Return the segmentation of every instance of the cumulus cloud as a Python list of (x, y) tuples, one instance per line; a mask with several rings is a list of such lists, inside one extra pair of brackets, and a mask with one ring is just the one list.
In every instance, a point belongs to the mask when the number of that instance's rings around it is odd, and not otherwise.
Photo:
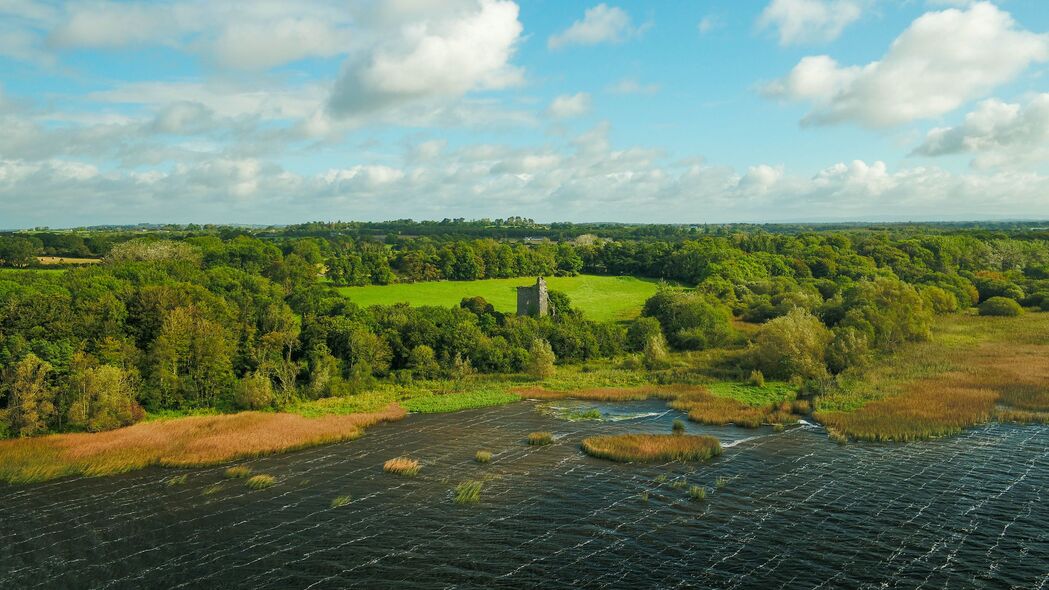
[(774, 28), (777, 32), (780, 44), (785, 45), (830, 41), (838, 38), (846, 27), (859, 19), (866, 4), (865, 0), (772, 0), (759, 17), (758, 26), (763, 29)]
[(502, 88), (520, 83), (522, 79), (521, 71), (509, 63), (522, 31), (517, 4), (504, 0), (481, 0), (478, 4), (468, 9), (412, 23), (403, 27), (395, 34), (358, 55), (351, 57), (335, 85), (329, 104), (332, 113), (341, 116), (370, 111), (405, 101), (432, 98), (459, 97), (472, 90)]
[(572, 95), (562, 95), (557, 97), (552, 101), (547, 110), (548, 115), (556, 119), (560, 119), (571, 118), (581, 116), (589, 112), (591, 104), (591, 98), (589, 94), (584, 92), (580, 92)]
[(1049, 36), (1020, 29), (1010, 14), (987, 2), (978, 2), (966, 10), (952, 9), (927, 13), (915, 20), (893, 43), (883, 59), (861, 66), (843, 66), (829, 56), (810, 56), (801, 60), (785, 78), (765, 86), (763, 92), (769, 96), (810, 103), (813, 107), (802, 123), (818, 125), (852, 121), (868, 127), (885, 127), (945, 114), (1015, 78), (1033, 63), (1049, 61)]
[(1034, 161), (1045, 161), (1049, 151), (1049, 92), (1033, 96), (1026, 104), (1008, 103), (995, 99), (989, 99), (980, 103), (975, 110), (966, 115), (962, 124), (954, 127), (937, 128), (930, 131), (921, 145), (914, 150), (914, 155), (937, 156), (957, 154), (974, 154), (973, 165), (979, 168), (1025, 164)]
[(567, 29), (548, 38), (547, 45), (549, 49), (556, 50), (571, 45), (594, 45), (604, 43), (619, 43), (641, 34), (645, 27), (634, 27), (630, 15), (623, 9), (602, 3), (586, 10), (583, 19), (576, 21)]

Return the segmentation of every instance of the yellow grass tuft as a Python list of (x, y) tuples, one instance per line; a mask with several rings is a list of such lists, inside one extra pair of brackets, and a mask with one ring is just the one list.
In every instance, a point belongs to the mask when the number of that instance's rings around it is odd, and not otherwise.
[(553, 439), (552, 433), (548, 432), (533, 432), (528, 435), (527, 441), (529, 445), (536, 446), (544, 446), (552, 443)]
[(384, 472), (397, 474), (411, 477), (417, 475), (421, 468), (419, 461), (406, 457), (398, 457), (385, 461), (383, 468)]
[(597, 436), (583, 439), (582, 449), (591, 456), (616, 461), (627, 462), (703, 461), (719, 455), (722, 451), (720, 443), (717, 438), (703, 435), (683, 435), (626, 434), (622, 435)]
[(273, 476), (265, 474), (261, 474), (250, 477), (245, 483), (247, 487), (254, 490), (264, 489), (270, 487), (275, 484), (275, 479)]

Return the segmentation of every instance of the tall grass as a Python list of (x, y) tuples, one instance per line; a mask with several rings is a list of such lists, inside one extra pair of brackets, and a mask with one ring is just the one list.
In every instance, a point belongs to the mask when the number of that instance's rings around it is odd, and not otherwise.
[(398, 457), (386, 461), (383, 466), (384, 472), (389, 473), (412, 477), (418, 474), (421, 468), (419, 461), (406, 457)]
[(247, 478), (252, 472), (252, 468), (245, 465), (239, 465), (227, 468), (224, 472), (224, 477), (228, 479), (238, 479)]
[(527, 441), (529, 445), (536, 446), (544, 446), (552, 443), (553, 439), (552, 433), (548, 432), (533, 432), (528, 435)]
[(457, 485), (454, 492), (454, 499), (457, 504), (467, 504), (479, 502), (481, 493), (483, 486), (483, 482), (475, 480), (468, 480)]
[(702, 461), (721, 454), (721, 445), (717, 438), (703, 435), (665, 435), (643, 434), (624, 434), (589, 437), (583, 440), (582, 445), (584, 452), (595, 457), (622, 462)]
[(340, 495), (333, 498), (330, 504), (330, 508), (337, 508), (342, 507), (348, 505), (351, 501), (351, 497), (348, 495)]
[(100, 433), (74, 433), (0, 441), (0, 482), (25, 483), (72, 475), (98, 476), (125, 472), (150, 466), (183, 467), (214, 465), (242, 458), (254, 457), (358, 438), (367, 427), (380, 422), (401, 419), (406, 413), (401, 407), (391, 404), (379, 412), (309, 419), (295, 414), (247, 412), (231, 415), (205, 416), (141, 423), (126, 428)]
[(250, 477), (246, 480), (245, 485), (252, 490), (258, 490), (268, 488), (275, 484), (276, 480), (273, 476), (266, 474), (261, 474)]
[(696, 501), (702, 501), (706, 499), (707, 491), (705, 487), (700, 486), (696, 485), (691, 485), (688, 492), (691, 500)]

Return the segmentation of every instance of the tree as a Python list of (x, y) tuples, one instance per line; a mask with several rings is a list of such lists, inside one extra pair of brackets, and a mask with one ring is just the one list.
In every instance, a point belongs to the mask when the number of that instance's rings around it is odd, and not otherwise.
[(529, 350), (529, 356), (527, 366), (527, 371), (529, 375), (536, 379), (544, 379), (553, 376), (556, 372), (555, 364), (556, 358), (549, 342), (543, 339), (535, 338)]
[(274, 400), (274, 394), (271, 380), (265, 373), (257, 371), (246, 376), (237, 383), (234, 389), (234, 403), (238, 408), (246, 410), (259, 410), (271, 407)]
[(179, 307), (166, 314), (160, 333), (152, 347), (151, 356), (151, 371), (154, 393), (152, 400), (159, 407), (206, 407), (213, 406), (230, 393), (234, 382), (232, 367), (232, 347), (227, 333), (221, 325), (205, 318), (197, 307)]
[(640, 352), (647, 346), (651, 338), (657, 335), (662, 336), (662, 331), (660, 323), (657, 319), (650, 317), (639, 317), (633, 321), (627, 329), (626, 340), (627, 349), (633, 352)]
[(830, 330), (817, 318), (807, 311), (796, 307), (786, 315), (772, 320), (763, 325), (757, 335), (751, 352), (754, 363), (763, 374), (783, 378), (798, 376), (808, 379), (820, 379), (826, 377), (825, 351), (833, 337)]
[(49, 382), (49, 377), (52, 371), (52, 365), (42, 360), (30, 352), (15, 366), (10, 379), (8, 401), (8, 421), (9, 431), (21, 437), (26, 437), (44, 433), (48, 430), (50, 421), (55, 413), (55, 391)]
[(79, 370), (72, 375), (70, 380), (73, 385), (75, 393), (67, 414), (70, 425), (94, 432), (114, 429), (132, 424), (143, 417), (143, 413), (136, 401), (136, 387), (134, 374), (116, 366), (103, 365)]
[(424, 344), (420, 344), (411, 349), (407, 362), (407, 366), (412, 372), (414, 376), (424, 379), (436, 378), (440, 371), (440, 366), (437, 360), (433, 348)]

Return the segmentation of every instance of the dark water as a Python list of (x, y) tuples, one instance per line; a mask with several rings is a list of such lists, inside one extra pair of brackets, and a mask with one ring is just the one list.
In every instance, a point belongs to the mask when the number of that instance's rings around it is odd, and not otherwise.
[[(778, 433), (689, 425), (690, 431), (717, 434), (728, 447), (722, 457), (704, 465), (619, 465), (584, 457), (577, 446), (585, 434), (637, 431), (667, 432), (675, 414), (656, 401), (605, 407), (606, 413), (648, 413), (631, 421), (569, 422), (540, 414), (528, 403), (447, 415), (411, 417), (400, 423), (374, 428), (361, 440), (252, 461), (254, 470), (277, 476), (278, 484), (263, 491), (248, 491), (240, 481), (223, 481), (221, 468), (190, 470), (187, 484), (168, 487), (163, 480), (179, 472), (155, 469), (114, 477), (67, 480), (26, 487), (0, 487), (0, 588), (412, 588), (705, 587), (728, 588), (1049, 588), (1049, 426), (989, 425), (949, 439), (906, 445), (833, 445), (819, 429), (804, 427)], [(451, 502), (451, 489), (461, 480), (487, 477), (481, 504), (462, 507)], [(405, 453), (425, 462), (421, 474), (413, 480), (381, 473), (382, 462)], [(551, 447), (527, 447), (521, 440), (532, 430), (552, 430), (558, 438)], [(691, 502), (677, 480), (708, 487), (706, 502)], [(473, 452), (484, 447), (496, 454), (491, 465), (474, 464)], [(354, 499), (346, 507), (330, 508), (332, 498), (348, 493)], [(716, 478), (729, 478), (719, 490)], [(222, 489), (204, 495), (216, 483)]]

